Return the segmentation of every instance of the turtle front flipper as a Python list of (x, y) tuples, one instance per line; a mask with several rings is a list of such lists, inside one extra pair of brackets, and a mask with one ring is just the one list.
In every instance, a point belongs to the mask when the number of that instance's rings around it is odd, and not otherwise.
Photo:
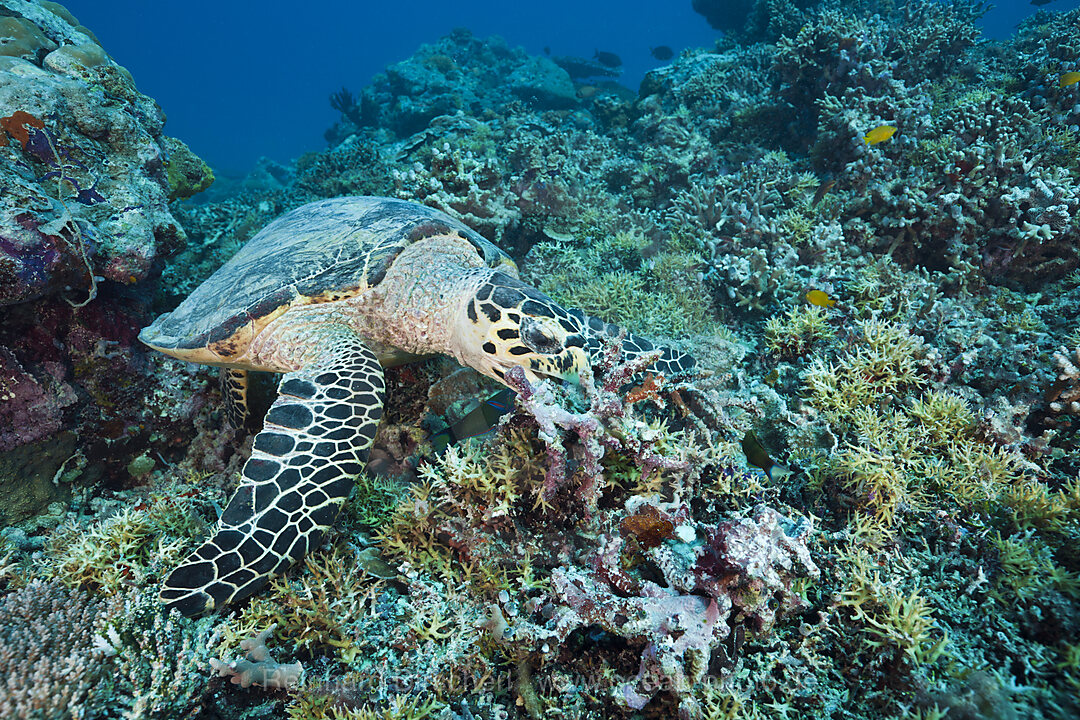
[(279, 387), (279, 394), (266, 416), (263, 429), (255, 438), (252, 454), (243, 469), (240, 486), (222, 514), (217, 532), (168, 576), (161, 592), (161, 601), (191, 617), (250, 596), (318, 544), (324, 531), (331, 525), (365, 463), (382, 412), (385, 379), (377, 357), (353, 334), (341, 331), (318, 360), (285, 375)]
[(605, 340), (622, 337), (622, 346), (623, 358), (628, 361), (655, 350), (660, 350), (663, 354), (646, 369), (669, 376), (692, 371), (696, 364), (695, 359), (690, 355), (665, 346), (657, 345), (645, 338), (623, 330), (620, 326), (606, 322), (594, 316), (590, 316), (578, 309), (573, 309), (568, 312), (579, 320), (582, 326), (588, 353), (595, 359), (600, 357), (603, 350)]

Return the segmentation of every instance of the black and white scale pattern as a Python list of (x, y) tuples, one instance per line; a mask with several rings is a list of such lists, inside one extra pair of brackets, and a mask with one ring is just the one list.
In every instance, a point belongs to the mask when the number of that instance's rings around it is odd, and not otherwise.
[(334, 343), (327, 343), (324, 359), (285, 375), (277, 397), (266, 416), (263, 429), (255, 438), (252, 454), (243, 469), (241, 484), (223, 513), (216, 533), (168, 576), (161, 592), (161, 599), (185, 615), (197, 615), (245, 598), (263, 587), (272, 575), (282, 572), (320, 543), (324, 531), (333, 523), (353, 484), (354, 477), (363, 470), (382, 412), (385, 389), (382, 369), (376, 356), (346, 328)]

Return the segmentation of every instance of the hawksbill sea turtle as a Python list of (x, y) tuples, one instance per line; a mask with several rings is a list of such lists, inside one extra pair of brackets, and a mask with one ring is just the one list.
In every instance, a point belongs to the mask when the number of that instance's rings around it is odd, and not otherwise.
[(385, 401), (383, 368), (441, 352), (502, 383), (507, 369), (519, 365), (530, 382), (550, 377), (575, 382), (608, 337), (622, 337), (622, 349), (630, 358), (658, 349), (663, 353), (651, 368), (666, 375), (690, 369), (694, 361), (685, 354), (660, 347), (576, 310), (567, 310), (518, 279), (514, 261), (480, 235), (442, 212), (408, 201), (375, 197), (341, 197), (310, 203), (286, 213), (266, 226), (174, 310), (159, 317), (138, 335), (143, 344), (177, 359), (224, 367), (227, 415), (236, 424), (246, 416), (247, 371), (267, 371), (285, 374), (243, 470), (240, 485), (223, 512), (216, 532), (167, 576), (161, 591), (161, 601), (187, 615), (198, 615), (248, 597), (319, 544), (365, 464)]

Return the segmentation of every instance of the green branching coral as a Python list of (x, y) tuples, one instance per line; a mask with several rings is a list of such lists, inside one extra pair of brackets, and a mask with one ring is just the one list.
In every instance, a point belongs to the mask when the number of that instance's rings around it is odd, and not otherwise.
[(770, 351), (782, 358), (794, 358), (806, 354), (816, 341), (829, 339), (835, 334), (835, 330), (829, 323), (828, 309), (818, 306), (810, 305), (793, 307), (784, 317), (774, 316), (767, 319), (764, 328), (766, 345)]
[(914, 400), (907, 413), (924, 430), (926, 442), (937, 448), (947, 448), (953, 446), (960, 439), (969, 437), (975, 426), (975, 416), (965, 401), (959, 396), (939, 388), (934, 388)]
[(924, 380), (920, 373), (920, 361), (925, 354), (924, 343), (904, 326), (877, 319), (870, 319), (859, 323), (860, 336), (852, 351), (848, 351), (831, 363), (816, 356), (804, 376), (810, 403), (832, 421), (847, 424), (858, 410), (878, 406), (889, 396), (906, 389), (923, 384)]
[(1080, 477), (1069, 479), (1058, 490), (1053, 490), (1044, 482), (1026, 474), (1017, 481), (1006, 486), (1000, 496), (1001, 503), (1007, 509), (1015, 526), (1023, 532), (1031, 529), (1050, 532), (1060, 536), (1067, 536), (1078, 531), (1077, 524), (1080, 520)]
[(331, 695), (316, 691), (302, 691), (297, 699), (288, 706), (287, 711), (289, 720), (426, 720), (436, 718), (447, 707), (445, 703), (431, 696), (414, 695), (410, 698), (399, 696), (384, 704), (369, 702), (354, 706), (338, 700)]
[(701, 258), (690, 249), (677, 242), (661, 243), (636, 232), (617, 231), (594, 241), (585, 248), (576, 247), (565, 241), (539, 243), (529, 252), (526, 273), (540, 289), (568, 307), (575, 307), (647, 335), (676, 337), (708, 331), (714, 325), (709, 316), (709, 294), (699, 276)]
[(922, 340), (900, 325), (874, 319), (861, 321), (853, 343), (828, 360), (818, 354), (803, 375), (808, 401), (839, 433), (841, 447), (830, 457), (817, 460), (817, 467), (834, 478), (856, 504), (886, 526), (896, 525), (899, 512), (913, 512), (941, 504), (943, 499), (989, 516), (1005, 511), (1012, 516), (1015, 529), (1029, 526), (1061, 528), (1071, 516), (1066, 494), (1050, 492), (1045, 483), (1029, 475), (1033, 465), (1013, 449), (990, 443), (977, 436), (977, 418), (965, 398), (928, 382), (935, 361)]
[[(532, 434), (520, 429), (508, 429), (502, 441), (483, 446), (478, 441), (450, 447), (437, 464), (428, 465), (421, 469), (421, 484), (413, 487), (412, 496), (397, 507), (392, 520), (379, 536), (380, 545), (388, 557), (396, 562), (406, 562), (449, 583), (455, 583), (466, 577), (479, 588), (501, 589), (519, 585), (529, 574), (528, 556), (537, 550), (524, 545), (520, 549), (522, 557), (504, 568), (470, 561), (470, 557), (480, 557), (497, 545), (497, 536), (478, 536), (468, 531), (468, 543), (456, 540), (457, 534), (474, 525), (489, 527), (496, 531), (509, 531), (515, 527), (514, 517), (525, 510), (541, 516), (551, 512), (541, 494), (545, 470), (543, 449)], [(469, 552), (465, 555), (454, 551), (449, 545), (456, 545)], [(451, 544), (437, 538), (452, 537)]]
[(856, 549), (846, 559), (853, 569), (850, 585), (840, 594), (839, 607), (851, 609), (852, 619), (862, 625), (866, 645), (876, 651), (894, 650), (899, 652), (915, 665), (931, 664), (942, 654), (948, 641), (948, 633), (935, 621), (933, 608), (917, 587), (909, 592), (883, 582), (878, 573), (871, 570), (872, 561), (864, 551)]
[(395, 509), (408, 493), (408, 486), (396, 478), (363, 473), (356, 478), (354, 488), (348, 501), (343, 508), (343, 515), (353, 520), (369, 530), (378, 531), (392, 519)]
[(174, 485), (151, 496), (148, 502), (126, 507), (110, 517), (87, 524), (77, 521), (71, 521), (60, 527), (49, 538), (45, 556), (45, 572), (70, 585), (112, 593), (133, 585), (141, 585), (180, 560), (190, 541), (202, 536), (206, 530), (204, 522), (194, 510), (197, 502), (193, 493), (185, 493), (186, 486)]
[(1054, 557), (1052, 549), (1031, 531), (1004, 538), (999, 532), (991, 539), (999, 554), (1000, 572), (996, 591), (1003, 602), (1030, 601), (1045, 595), (1052, 589), (1075, 598), (1080, 598), (1080, 575), (1064, 569)]
[(326, 552), (306, 555), (303, 569), (291, 578), (276, 576), (272, 579), (268, 591), (255, 597), (225, 632), (226, 643), (234, 645), (265, 627), (275, 626), (275, 638), (291, 645), (290, 650), (311, 655), (327, 655), (346, 664), (352, 663), (368, 645), (365, 636), (366, 619), (373, 615), (376, 598), (386, 588), (382, 580), (363, 571), (366, 561), (358, 557), (364, 551), (353, 545), (339, 540)]

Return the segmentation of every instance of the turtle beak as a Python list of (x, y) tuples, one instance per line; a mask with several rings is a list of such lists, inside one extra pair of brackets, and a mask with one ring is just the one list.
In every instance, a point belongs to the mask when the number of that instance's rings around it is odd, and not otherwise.
[(564, 381), (580, 386), (582, 374), (590, 362), (589, 357), (582, 348), (570, 346), (566, 348), (561, 352), (536, 368), (524, 367), (526, 375), (531, 381), (538, 378), (544, 378), (554, 381)]

